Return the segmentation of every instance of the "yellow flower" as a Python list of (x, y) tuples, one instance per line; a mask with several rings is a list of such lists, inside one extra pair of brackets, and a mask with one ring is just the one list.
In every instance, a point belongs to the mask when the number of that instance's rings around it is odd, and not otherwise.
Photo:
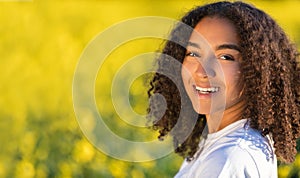
[(73, 156), (75, 160), (81, 163), (85, 163), (91, 161), (93, 158), (95, 154), (95, 152), (94, 148), (88, 141), (84, 139), (77, 142), (73, 153)]

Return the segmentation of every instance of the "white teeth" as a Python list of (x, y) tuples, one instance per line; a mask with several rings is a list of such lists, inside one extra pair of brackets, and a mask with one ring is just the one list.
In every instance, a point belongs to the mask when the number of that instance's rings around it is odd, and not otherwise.
[(196, 86), (195, 85), (195, 89), (200, 92), (203, 93), (213, 93), (219, 91), (219, 88), (218, 87), (204, 88)]

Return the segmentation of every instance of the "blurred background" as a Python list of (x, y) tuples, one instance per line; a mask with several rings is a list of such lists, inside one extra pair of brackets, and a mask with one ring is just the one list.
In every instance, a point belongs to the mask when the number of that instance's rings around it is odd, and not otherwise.
[[(96, 177), (134, 177), (138, 178), (149, 177), (173, 177), (181, 165), (183, 159), (173, 153), (157, 160), (139, 163), (127, 162), (116, 159), (106, 155), (94, 147), (86, 138), (80, 129), (74, 113), (72, 99), (72, 83), (75, 70), (81, 54), (90, 41), (100, 33), (114, 24), (127, 19), (144, 16), (160, 16), (178, 19), (191, 8), (205, 2), (200, 0), (170, 1), (172, 0), (159, 1), (141, 0), (137, 1), (95, 0), (40, 0), (24, 1), (0, 0), (0, 120), (0, 177), (44, 178), (53, 177), (62, 178), (73, 177), (77, 178)], [(137, 135), (146, 135), (142, 139), (155, 139), (157, 134), (147, 129), (128, 128), (118, 117), (109, 99), (110, 94), (111, 80), (121, 65), (134, 55), (159, 49), (161, 41), (156, 39), (146, 39), (131, 42), (122, 46), (111, 55), (96, 81), (95, 90), (97, 103), (101, 112), (106, 118), (108, 127), (121, 136), (128, 139), (141, 139)], [(298, 9), (300, 2), (295, 0), (287, 1), (247, 1), (264, 10), (277, 20), (293, 41), (300, 47), (300, 15)], [(134, 81), (130, 90), (131, 105), (137, 113), (146, 114), (147, 98), (146, 91), (148, 87), (140, 77)], [(300, 177), (300, 153), (295, 162), (289, 165), (279, 164), (278, 177)], [(107, 103), (100, 102), (106, 97)]]

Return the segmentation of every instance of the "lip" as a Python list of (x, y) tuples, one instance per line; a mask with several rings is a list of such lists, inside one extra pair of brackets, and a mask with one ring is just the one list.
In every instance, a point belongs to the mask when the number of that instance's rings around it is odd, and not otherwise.
[[(197, 85), (196, 84), (192, 85), (192, 86), (194, 94), (198, 96), (199, 99), (209, 99), (220, 90), (220, 87), (205, 85)], [(203, 92), (198, 92), (200, 91), (196, 89), (200, 89), (199, 88), (203, 89)], [(210, 91), (215, 91), (213, 92)]]

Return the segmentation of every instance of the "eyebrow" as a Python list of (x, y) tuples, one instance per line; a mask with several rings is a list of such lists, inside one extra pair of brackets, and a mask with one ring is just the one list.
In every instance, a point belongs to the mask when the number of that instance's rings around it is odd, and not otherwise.
[[(229, 49), (238, 50), (236, 51), (241, 52), (241, 50), (239, 46), (235, 44), (224, 44), (217, 46), (216, 50)], [(187, 47), (190, 46), (195, 47), (201, 49), (200, 45), (197, 43), (193, 43), (195, 42), (188, 41), (187, 46)]]
[(216, 50), (228, 49), (232, 49), (237, 51), (240, 52), (241, 52), (241, 50), (239, 46), (234, 44), (223, 44), (218, 46), (217, 46)]
[(187, 46), (190, 46), (195, 47), (201, 49), (200, 45), (196, 43), (189, 41), (188, 40)]

